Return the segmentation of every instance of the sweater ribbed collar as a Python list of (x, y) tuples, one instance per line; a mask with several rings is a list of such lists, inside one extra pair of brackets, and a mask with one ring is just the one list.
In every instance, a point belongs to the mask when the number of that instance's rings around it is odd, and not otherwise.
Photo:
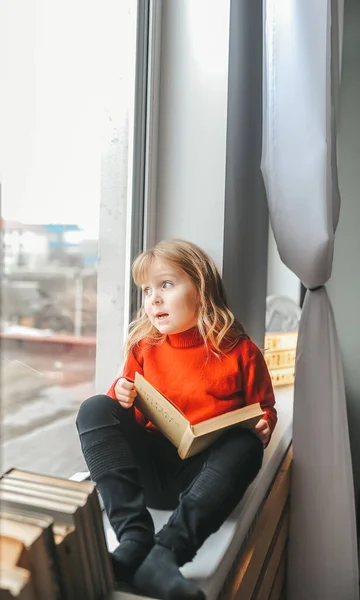
[(198, 346), (204, 343), (201, 334), (196, 326), (188, 330), (177, 334), (171, 334), (167, 335), (167, 340), (170, 345), (175, 348), (186, 348)]

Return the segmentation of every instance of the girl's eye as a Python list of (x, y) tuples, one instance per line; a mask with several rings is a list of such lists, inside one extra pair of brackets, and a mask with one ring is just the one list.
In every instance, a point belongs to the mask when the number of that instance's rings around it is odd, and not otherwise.
[(173, 283), (170, 281), (166, 281), (164, 282), (162, 287), (165, 289), (167, 289), (171, 287), (172, 287)]
[(148, 287), (148, 288), (143, 289), (144, 296), (149, 296), (151, 293), (151, 288)]

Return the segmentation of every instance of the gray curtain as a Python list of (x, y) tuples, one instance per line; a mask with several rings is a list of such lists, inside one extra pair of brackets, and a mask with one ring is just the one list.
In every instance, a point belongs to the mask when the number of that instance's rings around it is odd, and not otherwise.
[(299, 333), (296, 366), (293, 441), (294, 460), (291, 497), (291, 509), (287, 588), (287, 600), (359, 600), (354, 491), (342, 364), (334, 317), (325, 285), (331, 276), (335, 232), (339, 218), (340, 200), (337, 177), (336, 131), (340, 69), (340, 46), (343, 6), (334, 0), (264, 0), (264, 81), (262, 170), (266, 188), (271, 222), (281, 259), (300, 279), (308, 289), (303, 307)]

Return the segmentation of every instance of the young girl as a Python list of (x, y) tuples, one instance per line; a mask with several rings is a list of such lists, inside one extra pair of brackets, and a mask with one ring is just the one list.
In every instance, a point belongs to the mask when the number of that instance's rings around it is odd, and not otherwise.
[[(121, 377), (114, 382), (107, 394), (90, 397), (80, 407), (77, 422), (83, 453), (91, 475), (102, 497), (108, 517), (120, 543), (112, 557), (116, 580), (131, 581), (143, 594), (166, 599), (204, 599), (204, 594), (196, 585), (182, 576), (179, 567), (191, 560), (208, 536), (217, 530), (234, 509), (261, 467), (264, 448), (268, 443), (277, 420), (272, 385), (263, 356), (228, 308), (222, 282), (214, 262), (198, 247), (188, 241), (163, 241), (140, 255), (133, 264), (133, 279), (143, 289), (143, 305), (136, 320), (131, 325), (126, 347), (126, 358)], [(164, 395), (171, 399), (193, 424), (246, 405), (259, 402), (265, 414), (253, 430), (236, 427), (229, 429), (208, 448), (196, 455), (185, 460), (180, 459), (175, 448), (151, 423), (147, 422), (134, 405), (136, 390), (133, 383), (136, 371), (140, 373)], [(174, 510), (168, 522), (155, 536), (153, 522), (147, 507)]]

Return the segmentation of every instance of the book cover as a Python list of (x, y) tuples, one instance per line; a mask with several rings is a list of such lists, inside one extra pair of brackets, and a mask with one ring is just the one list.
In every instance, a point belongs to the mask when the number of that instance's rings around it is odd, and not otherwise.
[(77, 588), (78, 572), (76, 568), (76, 529), (72, 526), (66, 526), (54, 525), (53, 527), (54, 539), (59, 560), (64, 577), (63, 576), (66, 598), (66, 600), (78, 600), (79, 596), (79, 592)]

